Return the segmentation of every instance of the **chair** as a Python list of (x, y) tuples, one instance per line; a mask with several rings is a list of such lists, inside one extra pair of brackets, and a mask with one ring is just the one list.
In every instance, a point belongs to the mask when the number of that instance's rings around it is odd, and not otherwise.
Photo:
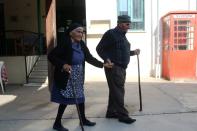
[(2, 88), (2, 93), (4, 94), (5, 93), (3, 81), (2, 76), (2, 69), (4, 65), (4, 62), (2, 61), (0, 61), (0, 84)]

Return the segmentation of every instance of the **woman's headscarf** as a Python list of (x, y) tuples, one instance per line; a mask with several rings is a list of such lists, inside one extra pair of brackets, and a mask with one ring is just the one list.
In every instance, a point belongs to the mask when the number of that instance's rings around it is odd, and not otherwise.
[(68, 28), (66, 32), (66, 33), (68, 36), (70, 32), (79, 27), (83, 27), (81, 24), (77, 23), (71, 23)]

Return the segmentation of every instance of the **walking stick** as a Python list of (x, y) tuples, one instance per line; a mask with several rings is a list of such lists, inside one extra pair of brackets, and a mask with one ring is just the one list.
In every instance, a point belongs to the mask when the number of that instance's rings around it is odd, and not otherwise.
[(82, 119), (79, 108), (78, 103), (78, 101), (76, 95), (75, 83), (70, 76), (71, 86), (73, 91), (74, 99), (75, 97), (76, 106), (78, 114), (78, 115), (80, 122), (81, 130), (84, 131), (84, 129)]
[(139, 54), (137, 54), (137, 58), (138, 70), (138, 78), (139, 92), (139, 97), (140, 103), (140, 107), (139, 111), (142, 111), (142, 101), (141, 88), (140, 75), (140, 69), (139, 58)]

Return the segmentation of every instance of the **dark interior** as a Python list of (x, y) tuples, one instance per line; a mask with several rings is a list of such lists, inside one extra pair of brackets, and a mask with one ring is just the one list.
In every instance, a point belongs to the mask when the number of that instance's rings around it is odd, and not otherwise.
[(83, 25), (84, 26), (86, 25), (85, 21), (86, 16), (85, 15), (85, 0), (56, 0), (56, 17), (57, 35), (57, 44), (59, 45), (63, 43), (64, 43), (65, 33), (64, 33), (67, 28), (71, 22), (77, 22)]
[(83, 25), (85, 26), (85, 17), (86, 19), (85, 12), (85, 0), (57, 0), (56, 7), (57, 5), (57, 15), (56, 13), (57, 17), (57, 30), (60, 27), (67, 27), (71, 21), (78, 22)]

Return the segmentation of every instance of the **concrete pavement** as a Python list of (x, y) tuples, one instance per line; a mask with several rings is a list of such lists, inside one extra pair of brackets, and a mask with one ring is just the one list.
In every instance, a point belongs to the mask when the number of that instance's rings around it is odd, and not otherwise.
[[(139, 113), (139, 107), (138, 82), (127, 82), (126, 86), (125, 103), (126, 107), (130, 113), (130, 116), (138, 120), (134, 123), (129, 125), (121, 123), (114, 119), (106, 119), (105, 114), (107, 105), (108, 93), (108, 88), (106, 82), (85, 82), (86, 104), (86, 114), (89, 119), (98, 123), (95, 127), (85, 127), (85, 131), (157, 131), (197, 131), (197, 82), (172, 82), (161, 80), (142, 80), (141, 84), (142, 88), (143, 111)], [(5, 131), (53, 131), (52, 127), (57, 111), (58, 105), (50, 102), (50, 95), (47, 86), (43, 85), (44, 86), (8, 86), (7, 89), (6, 94), (0, 96), (0, 130)], [(63, 125), (71, 131), (80, 131), (79, 122), (77, 115), (75, 106), (68, 106), (63, 117)]]

